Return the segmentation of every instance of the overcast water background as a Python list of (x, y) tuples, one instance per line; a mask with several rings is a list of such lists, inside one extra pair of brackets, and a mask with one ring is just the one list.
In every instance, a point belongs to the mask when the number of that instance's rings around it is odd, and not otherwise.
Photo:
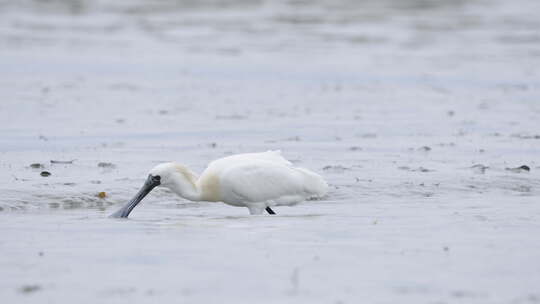
[[(535, 0), (451, 1), (408, 0), (358, 1), (178, 1), (125, 0), (120, 1), (0, 0), (0, 295), (3, 303), (525, 303), (540, 303), (540, 2)], [(276, 210), (277, 216), (248, 216), (248, 210), (219, 204), (188, 202), (162, 189), (153, 192), (125, 221), (106, 218), (138, 191), (151, 167), (161, 162), (175, 160), (201, 172), (209, 161), (234, 153), (279, 149), (295, 164), (321, 173), (332, 187), (326, 198)], [(54, 164), (49, 161), (74, 161), (68, 164)], [(51, 172), (49, 177), (40, 176), (41, 171)], [(36, 162), (45, 168), (31, 168)]]

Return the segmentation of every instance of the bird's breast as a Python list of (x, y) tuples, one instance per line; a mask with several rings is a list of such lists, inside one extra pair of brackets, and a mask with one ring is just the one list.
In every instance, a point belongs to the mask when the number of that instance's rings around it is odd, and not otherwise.
[(201, 192), (201, 200), (208, 201), (212, 202), (217, 201), (222, 201), (221, 197), (220, 180), (218, 175), (214, 174), (205, 174), (199, 178), (199, 188)]

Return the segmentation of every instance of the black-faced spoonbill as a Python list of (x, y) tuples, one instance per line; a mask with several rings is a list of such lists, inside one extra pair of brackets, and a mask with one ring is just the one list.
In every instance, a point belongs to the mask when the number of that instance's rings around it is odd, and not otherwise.
[(178, 195), (192, 201), (222, 202), (231, 206), (248, 207), (250, 214), (260, 214), (265, 210), (270, 214), (275, 214), (271, 206), (294, 205), (307, 199), (320, 197), (326, 194), (328, 186), (321, 176), (306, 169), (295, 167), (289, 161), (282, 157), (280, 151), (267, 151), (269, 152), (238, 154), (212, 161), (198, 178), (194, 173), (184, 166), (173, 162), (160, 164), (153, 168), (143, 186), (131, 201), (110, 217), (126, 218), (142, 199), (156, 186), (162, 186), (168, 188)]

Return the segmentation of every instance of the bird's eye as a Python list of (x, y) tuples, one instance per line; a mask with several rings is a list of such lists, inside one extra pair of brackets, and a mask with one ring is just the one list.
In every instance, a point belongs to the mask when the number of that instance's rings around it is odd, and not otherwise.
[(153, 186), (160, 185), (161, 183), (161, 177), (159, 175), (155, 175), (155, 176), (150, 174), (147, 181), (153, 184), (155, 185)]

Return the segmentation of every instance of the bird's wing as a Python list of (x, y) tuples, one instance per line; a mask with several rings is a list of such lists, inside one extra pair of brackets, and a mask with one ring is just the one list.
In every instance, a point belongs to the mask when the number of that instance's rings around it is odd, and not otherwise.
[(214, 171), (221, 171), (231, 166), (235, 166), (239, 163), (243, 163), (261, 160), (266, 161), (278, 163), (284, 165), (293, 165), (281, 155), (281, 151), (277, 150), (275, 151), (270, 151), (258, 153), (248, 153), (232, 155), (230, 156), (215, 160), (209, 163), (208, 168)]
[(308, 197), (315, 195), (312, 190), (313, 185), (307, 184), (314, 182), (302, 170), (289, 166), (266, 161), (254, 161), (247, 164), (238, 164), (227, 169), (221, 174), (220, 179), (222, 197), (225, 202), (237, 203), (246, 202), (271, 202), (277, 205), (293, 204), (304, 200)]
[(291, 165), (293, 164), (282, 156), (281, 150), (272, 150), (267, 152), (259, 153), (253, 153), (258, 155), (254, 156), (263, 160), (266, 160), (279, 163), (286, 165)]

